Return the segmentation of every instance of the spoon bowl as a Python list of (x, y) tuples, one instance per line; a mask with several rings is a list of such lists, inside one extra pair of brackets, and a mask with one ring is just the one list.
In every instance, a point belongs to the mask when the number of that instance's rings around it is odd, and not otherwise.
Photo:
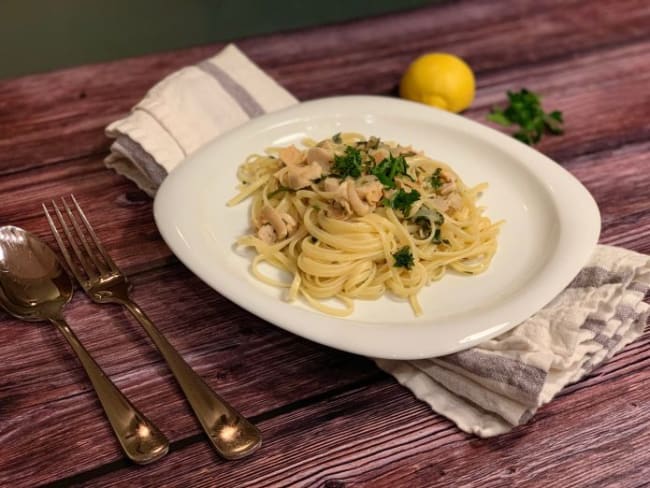
[(69, 276), (64, 270), (56, 254), (41, 240), (23, 229), (13, 226), (2, 226), (0, 230), (0, 306), (13, 316), (27, 321), (46, 321), (72, 299), (73, 285)]
[(139, 464), (146, 464), (162, 457), (168, 452), (169, 444), (164, 434), (132, 404), (110, 380), (84, 347), (63, 318), (62, 311), (73, 295), (73, 287), (71, 279), (52, 250), (39, 238), (20, 228), (13, 226), (1, 226), (0, 231), (0, 306), (13, 316), (28, 321), (49, 321), (57, 327), (78, 357), (93, 385), (110, 423), (125, 454), (133, 461)]

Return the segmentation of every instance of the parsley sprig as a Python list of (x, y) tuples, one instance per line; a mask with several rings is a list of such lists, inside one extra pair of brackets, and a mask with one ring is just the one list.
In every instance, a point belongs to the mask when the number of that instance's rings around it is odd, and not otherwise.
[(332, 175), (342, 178), (345, 178), (349, 176), (356, 178), (360, 177), (362, 173), (362, 156), (360, 151), (352, 146), (346, 146), (344, 155), (334, 155), (334, 162), (332, 166)]
[(393, 267), (402, 267), (410, 270), (414, 264), (414, 259), (410, 249), (408, 246), (405, 246), (400, 249), (394, 253), (392, 255), (394, 259)]
[(407, 176), (408, 165), (403, 155), (395, 157), (391, 155), (384, 159), (370, 170), (370, 174), (375, 175), (386, 188), (396, 188), (395, 177), (403, 175)]
[(431, 185), (434, 190), (438, 190), (442, 187), (444, 182), (443, 181), (441, 173), (442, 172), (442, 168), (436, 168), (436, 169), (431, 177)]
[(412, 190), (408, 192), (401, 188), (389, 199), (386, 198), (382, 199), (382, 204), (387, 207), (402, 211), (403, 214), (406, 218), (410, 214), (411, 206), (420, 199), (420, 193), (416, 190)]
[(554, 111), (547, 113), (542, 109), (539, 95), (524, 88), (517, 92), (507, 91), (509, 105), (504, 109), (495, 106), (488, 115), (488, 120), (504, 126), (518, 125), (519, 129), (511, 135), (525, 144), (533, 145), (540, 141), (544, 134), (558, 135), (563, 134), (563, 116), (561, 111)]

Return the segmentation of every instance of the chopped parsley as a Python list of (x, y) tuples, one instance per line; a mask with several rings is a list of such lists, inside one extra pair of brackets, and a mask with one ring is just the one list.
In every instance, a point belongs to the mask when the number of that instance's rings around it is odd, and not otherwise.
[(332, 166), (332, 175), (342, 178), (345, 178), (349, 176), (356, 178), (360, 177), (362, 173), (362, 156), (360, 151), (351, 146), (346, 146), (344, 155), (334, 155), (334, 162)]
[(488, 120), (504, 126), (518, 125), (520, 129), (511, 135), (527, 145), (538, 143), (544, 134), (558, 135), (563, 134), (563, 117), (562, 112), (558, 111), (547, 113), (542, 109), (539, 95), (524, 88), (517, 92), (507, 91), (509, 105), (504, 109), (495, 106), (488, 115)]
[(438, 190), (442, 187), (444, 182), (443, 183), (441, 172), (442, 172), (442, 168), (437, 168), (431, 177), (431, 185), (434, 190)]
[(414, 259), (410, 249), (408, 246), (405, 246), (392, 254), (394, 261), (393, 267), (402, 267), (407, 269), (411, 269), (414, 264)]
[(412, 190), (408, 192), (400, 188), (398, 192), (395, 193), (391, 199), (384, 198), (382, 201), (383, 205), (398, 210), (402, 211), (405, 217), (408, 217), (412, 204), (420, 199), (420, 193), (416, 190)]
[(336, 143), (340, 143), (342, 142), (341, 133), (339, 132), (332, 136), (332, 141)]
[(378, 178), (381, 183), (387, 188), (396, 188), (395, 177), (402, 175), (409, 176), (407, 173), (408, 167), (406, 160), (402, 155), (395, 157), (389, 154), (389, 156), (372, 168), (371, 168), (370, 173)]

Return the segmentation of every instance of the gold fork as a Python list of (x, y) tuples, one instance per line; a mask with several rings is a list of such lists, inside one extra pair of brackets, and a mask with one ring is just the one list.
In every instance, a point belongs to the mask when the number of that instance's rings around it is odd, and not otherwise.
[[(72, 228), (68, 224), (61, 210), (53, 199), (51, 203), (58, 221), (64, 232), (77, 261), (74, 260), (45, 204), (43, 208), (53, 234), (68, 266), (79, 283), (92, 300), (98, 303), (114, 303), (124, 306), (140, 323), (163, 356), (179, 384), (199, 421), (217, 451), (226, 459), (235, 459), (243, 457), (255, 451), (261, 445), (261, 436), (258, 429), (224, 400), (217, 395), (185, 361), (137, 304), (130, 299), (129, 293), (131, 286), (126, 276), (117, 266), (104, 248), (74, 196), (71, 196), (74, 207), (82, 222), (85, 232), (65, 199), (61, 197), (61, 203)], [(85, 233), (89, 234), (92, 245), (86, 237)]]

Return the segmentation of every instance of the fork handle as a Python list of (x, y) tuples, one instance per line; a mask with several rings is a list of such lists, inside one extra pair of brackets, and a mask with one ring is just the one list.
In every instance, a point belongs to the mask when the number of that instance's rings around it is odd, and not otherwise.
[(58, 328), (78, 357), (91, 381), (107, 417), (122, 448), (129, 459), (138, 464), (146, 464), (161, 458), (168, 452), (169, 442), (162, 432), (130, 402), (112, 382), (90, 355), (63, 318), (54, 317), (49, 319)]
[(261, 435), (258, 429), (210, 388), (200, 376), (195, 372), (155, 326), (142, 309), (135, 302), (128, 300), (119, 300), (140, 323), (148, 334), (166, 361), (190, 404), (197, 418), (217, 451), (226, 459), (238, 459), (254, 452), (261, 444)]

